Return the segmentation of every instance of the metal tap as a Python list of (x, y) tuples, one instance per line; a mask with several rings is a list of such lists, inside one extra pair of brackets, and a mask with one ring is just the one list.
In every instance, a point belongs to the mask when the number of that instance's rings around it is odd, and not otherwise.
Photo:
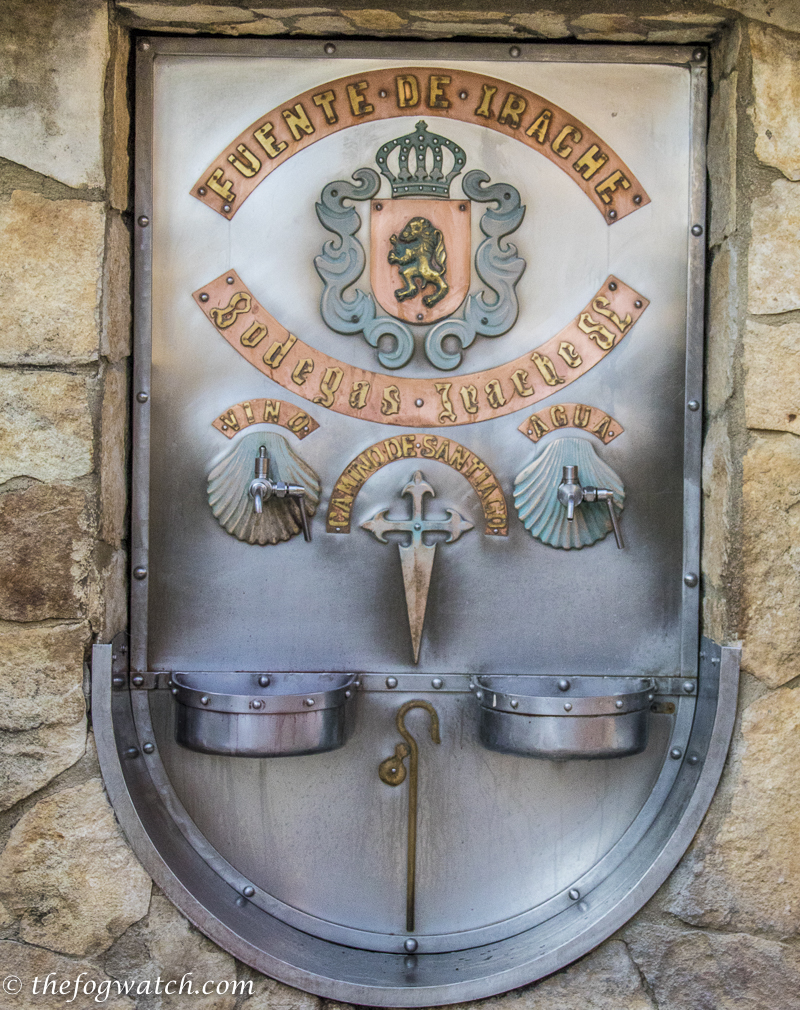
[(608, 489), (601, 489), (591, 486), (582, 487), (578, 477), (578, 467), (567, 465), (562, 468), (562, 479), (557, 492), (558, 501), (567, 508), (567, 521), (574, 521), (575, 508), (583, 502), (606, 501), (618, 550), (622, 549), (624, 544), (613, 503), (613, 492)]
[(254, 501), (254, 509), (257, 514), (263, 514), (263, 502), (268, 500), (272, 497), (283, 498), (288, 497), (297, 500), (299, 506), (300, 516), (305, 542), (311, 542), (312, 538), (305, 506), (305, 498), (306, 490), (303, 486), (291, 484), (281, 481), (272, 481), (269, 476), (269, 461), (267, 454), (266, 446), (261, 446), (258, 455), (255, 460), (254, 478), (249, 485), (248, 494)]

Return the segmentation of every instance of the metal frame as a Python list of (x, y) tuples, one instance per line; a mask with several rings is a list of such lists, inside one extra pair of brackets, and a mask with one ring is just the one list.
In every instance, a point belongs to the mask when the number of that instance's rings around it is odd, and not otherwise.
[[(130, 670), (123, 638), (95, 648), (93, 659), (93, 713), (100, 763), (112, 803), (137, 856), (159, 886), (194, 924), (227, 950), (259, 970), (282, 981), (343, 1002), (381, 1006), (430, 1006), (491, 996), (547, 975), (587, 952), (626, 922), (663, 883), (687, 847), (707, 810), (723, 768), (735, 716), (738, 679), (738, 650), (703, 641), (698, 672), (701, 467), (705, 191), (706, 51), (679, 46), (615, 46), (482, 43), (370, 42), (370, 53), (376, 58), (686, 65), (691, 75), (692, 145), (689, 252), (684, 449), (684, 576), (680, 678), (663, 679), (660, 694), (672, 694), (678, 703), (669, 752), (651, 797), (622, 839), (574, 888), (521, 917), (514, 935), (483, 930), (464, 944), (472, 956), (454, 950), (405, 954), (366, 949), (358, 930), (336, 927), (327, 940), (303, 931), (302, 913), (286, 915), (275, 900), (258, 892), (208, 844), (183, 809), (164, 771), (153, 731), (149, 690), (129, 691), (129, 674), (135, 689), (167, 686), (147, 668), (147, 648), (152, 229), (152, 138), (153, 60), (156, 55), (239, 55), (330, 59), (364, 57), (363, 41), (142, 38), (137, 45), (134, 283), (133, 455)], [(468, 691), (468, 677), (453, 675), (425, 690)], [(361, 690), (393, 690), (384, 677), (366, 674)], [(682, 681), (699, 675), (699, 691), (682, 694)]]

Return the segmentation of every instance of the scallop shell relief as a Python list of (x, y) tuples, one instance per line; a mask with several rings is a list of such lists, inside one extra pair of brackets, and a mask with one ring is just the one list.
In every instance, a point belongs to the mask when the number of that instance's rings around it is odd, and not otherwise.
[(276, 544), (289, 539), (302, 531), (298, 501), (290, 498), (271, 498), (263, 502), (263, 511), (260, 515), (255, 512), (253, 499), (247, 494), (254, 475), (255, 460), (261, 446), (266, 446), (270, 479), (303, 486), (306, 490), (305, 509), (310, 518), (316, 512), (320, 494), (320, 484), (318, 476), (306, 462), (293, 451), (284, 437), (276, 433), (249, 433), (236, 443), (213, 467), (208, 476), (208, 500), (213, 514), (226, 531), (240, 540), (253, 544)]
[(577, 465), (580, 483), (584, 486), (612, 489), (614, 506), (619, 513), (624, 507), (625, 491), (619, 476), (598, 457), (592, 445), (582, 438), (563, 437), (549, 443), (517, 477), (514, 484), (514, 503), (521, 521), (532, 536), (551, 546), (566, 549), (581, 548), (604, 538), (612, 529), (606, 502), (582, 502), (575, 512), (574, 521), (568, 522), (566, 508), (557, 500), (557, 490), (562, 479), (563, 467), (567, 465)]

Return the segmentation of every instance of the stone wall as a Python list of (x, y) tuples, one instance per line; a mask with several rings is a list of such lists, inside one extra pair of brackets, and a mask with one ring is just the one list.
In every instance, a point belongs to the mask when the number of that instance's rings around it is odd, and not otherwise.
[[(612, 939), (571, 967), (535, 985), (485, 1003), (529, 1010), (787, 1010), (800, 1007), (800, 651), (800, 329), (800, 5), (796, 0), (626, 0), (514, 2), (479, 11), (467, 0), (442, 0), (436, 11), (419, 4), (347, 9), (150, 0), (3, 0), (0, 17), (0, 615), (0, 975), (136, 979), (179, 976), (255, 980), (252, 997), (112, 996), (108, 1007), (164, 1010), (189, 1004), (201, 1010), (322, 1010), (323, 1001), (258, 976), (198, 934), (149, 882), (116, 825), (100, 779), (86, 699), (90, 645), (111, 638), (126, 622), (127, 403), (130, 320), (129, 45), (135, 31), (267, 36), (299, 35), (710, 43), (713, 69), (709, 166), (711, 190), (703, 562), (705, 631), (719, 641), (745, 641), (740, 715), (723, 783), (697, 838), (676, 872), (645, 909)], [(65, 999), (22, 994), (3, 996), (3, 1006), (47, 1010)]]

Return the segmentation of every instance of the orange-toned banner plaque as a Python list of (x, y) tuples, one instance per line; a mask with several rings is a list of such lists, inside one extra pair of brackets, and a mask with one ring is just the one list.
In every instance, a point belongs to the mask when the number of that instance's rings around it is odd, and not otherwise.
[(613, 439), (624, 431), (622, 425), (600, 408), (578, 403), (560, 403), (532, 414), (519, 425), (518, 430), (524, 434), (534, 442), (538, 442), (540, 438), (552, 431), (567, 427), (586, 430), (593, 434), (605, 444), (609, 444)]
[(585, 124), (542, 96), (500, 79), (473, 72), (449, 68), (409, 67), (379, 69), (331, 81), (295, 96), (255, 121), (214, 160), (192, 187), (191, 194), (229, 220), (253, 191), (277, 166), (320, 139), (361, 123), (412, 115), (448, 118), (478, 125), (517, 139), (555, 164), (577, 184), (611, 224), (651, 202), (644, 189), (622, 159)]
[(614, 276), (610, 276), (583, 311), (554, 337), (513, 361), (488, 370), (450, 378), (407, 378), (360, 369), (320, 352), (291, 334), (260, 305), (235, 271), (229, 271), (192, 294), (196, 302), (225, 340), (255, 367), (285, 389), (326, 408), (351, 416), (398, 426), (437, 427), (471, 423), (506, 415), (547, 397), (580, 377), (604, 358), (633, 327), (650, 302)]
[(470, 450), (454, 441), (431, 434), (405, 434), (390, 437), (367, 448), (348, 464), (334, 485), (326, 521), (326, 531), (334, 533), (349, 533), (353, 505), (362, 486), (378, 470), (389, 463), (402, 459), (421, 458), (441, 461), (463, 475), (478, 494), (485, 517), (485, 534), (506, 536), (508, 532), (508, 519), (505, 498), (498, 480), (486, 464)]
[(259, 398), (253, 398), (230, 407), (211, 423), (214, 427), (230, 439), (241, 429), (255, 424), (266, 423), (280, 425), (294, 433), (301, 440), (318, 428), (319, 424), (306, 413), (295, 406), (282, 400)]

